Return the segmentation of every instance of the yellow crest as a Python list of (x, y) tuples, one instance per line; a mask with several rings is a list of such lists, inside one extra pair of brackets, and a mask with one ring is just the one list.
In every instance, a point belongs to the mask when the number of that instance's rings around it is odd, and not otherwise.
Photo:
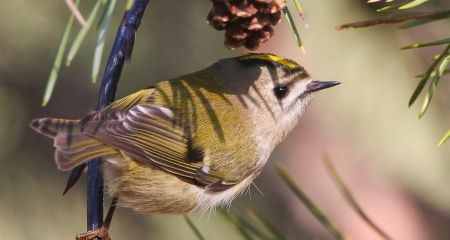
[(259, 60), (276, 62), (277, 63), (288, 69), (296, 69), (300, 67), (297, 63), (292, 60), (284, 58), (271, 54), (250, 54), (242, 56), (236, 58), (239, 60), (244, 60), (242, 61), (251, 60)]

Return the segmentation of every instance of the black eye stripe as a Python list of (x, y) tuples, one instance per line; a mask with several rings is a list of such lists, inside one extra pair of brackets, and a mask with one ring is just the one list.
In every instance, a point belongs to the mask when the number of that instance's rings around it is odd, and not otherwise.
[(274, 88), (274, 92), (275, 96), (279, 99), (281, 99), (287, 96), (289, 92), (289, 88), (287, 86), (281, 85), (279, 85)]

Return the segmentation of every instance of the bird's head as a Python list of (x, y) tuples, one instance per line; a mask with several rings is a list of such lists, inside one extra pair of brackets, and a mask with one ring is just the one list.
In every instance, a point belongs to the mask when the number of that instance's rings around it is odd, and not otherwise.
[(273, 138), (275, 144), (281, 141), (284, 137), (293, 127), (315, 93), (323, 89), (335, 86), (340, 82), (330, 81), (320, 81), (313, 79), (303, 67), (294, 61), (271, 54), (249, 54), (238, 57), (223, 59), (212, 66), (215, 73), (215, 84), (218, 84), (220, 91), (229, 95), (237, 97), (236, 103), (248, 109), (251, 115), (256, 129), (263, 138), (267, 137)]

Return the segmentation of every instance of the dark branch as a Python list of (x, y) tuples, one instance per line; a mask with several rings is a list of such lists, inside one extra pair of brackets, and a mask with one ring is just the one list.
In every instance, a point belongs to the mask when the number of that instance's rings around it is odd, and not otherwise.
[[(119, 28), (110, 54), (107, 63), (100, 87), (97, 109), (105, 107), (114, 101), (115, 96), (122, 69), (125, 61), (129, 62), (134, 44), (135, 38), (135, 33), (140, 25), (141, 19), (149, 0), (135, 0), (131, 9), (125, 12), (121, 24)], [(102, 177), (100, 159), (97, 158), (88, 162), (87, 185), (87, 230), (94, 230), (100, 227), (103, 223), (103, 179)]]
[[(114, 43), (107, 62), (100, 88), (97, 106), (97, 110), (103, 108), (113, 102), (124, 63), (130, 61), (131, 56), (135, 40), (135, 34), (140, 24), (145, 9), (148, 4), (148, 0), (135, 0), (130, 10), (126, 11), (124, 15), (115, 38)], [(101, 172), (101, 168), (100, 159), (96, 158), (87, 163), (88, 170), (87, 177), (87, 230), (94, 230), (100, 227), (103, 223), (103, 180)], [(71, 173), (64, 194), (77, 182), (82, 171), (86, 168), (86, 163), (74, 169)]]

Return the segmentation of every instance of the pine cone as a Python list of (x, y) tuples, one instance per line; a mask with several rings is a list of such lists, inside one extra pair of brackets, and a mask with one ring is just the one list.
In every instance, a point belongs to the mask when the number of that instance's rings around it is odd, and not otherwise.
[(281, 12), (286, 6), (285, 0), (212, 0), (213, 6), (207, 17), (207, 22), (217, 30), (225, 30), (225, 46), (231, 49), (235, 49), (239, 47), (244, 46), (250, 50), (254, 50), (259, 48), (260, 44), (268, 41), (273, 36), (274, 32), (273, 27), (281, 21)]

